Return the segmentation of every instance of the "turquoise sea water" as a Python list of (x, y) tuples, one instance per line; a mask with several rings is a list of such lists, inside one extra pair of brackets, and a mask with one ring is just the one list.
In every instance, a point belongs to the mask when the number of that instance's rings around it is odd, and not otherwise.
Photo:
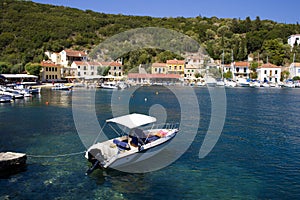
[[(207, 88), (194, 88), (199, 102), (201, 116), (197, 134), (189, 149), (177, 160), (167, 167), (157, 171), (139, 174), (133, 174), (111, 170), (97, 170), (89, 176), (84, 175), (89, 165), (83, 154), (64, 157), (43, 158), (35, 157), (28, 157), (26, 171), (21, 173), (0, 179), (0, 199), (152, 199), (300, 199), (300, 93), (300, 89), (242, 88), (226, 89), (227, 105), (227, 113), (224, 127), (221, 135), (214, 149), (203, 159), (199, 159), (199, 151), (210, 122), (211, 112), (211, 100)], [(75, 127), (72, 111), (72, 92), (54, 91), (43, 89), (41, 95), (25, 100), (19, 100), (11, 104), (0, 104), (0, 151), (14, 151), (25, 152), (31, 155), (59, 155), (84, 151), (85, 147), (82, 143)], [(180, 103), (174, 94), (165, 87), (143, 87), (120, 91), (116, 91), (117, 96), (135, 90), (129, 102), (130, 112), (136, 112), (147, 113), (152, 106), (158, 104), (165, 108), (168, 120), (175, 121), (180, 119)], [(95, 108), (99, 124), (103, 124), (104, 120), (112, 116), (111, 105), (112, 91), (102, 90), (97, 90), (95, 96)], [(192, 106), (190, 112), (195, 112)], [(187, 116), (187, 120), (194, 121)], [(178, 89), (185, 91), (184, 87)]]

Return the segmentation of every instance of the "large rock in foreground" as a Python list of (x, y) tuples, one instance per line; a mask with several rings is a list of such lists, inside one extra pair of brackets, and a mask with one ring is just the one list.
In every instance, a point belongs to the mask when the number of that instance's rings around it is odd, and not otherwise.
[(18, 172), (24, 170), (26, 166), (26, 162), (27, 158), (26, 154), (21, 153), (7, 152), (1, 153), (0, 151), (0, 176), (3, 176)]

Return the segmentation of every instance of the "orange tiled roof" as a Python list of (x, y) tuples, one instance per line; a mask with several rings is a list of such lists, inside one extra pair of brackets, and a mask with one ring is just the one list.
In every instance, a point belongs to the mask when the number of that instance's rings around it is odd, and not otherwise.
[(166, 63), (154, 63), (153, 62), (152, 67), (166, 67)]
[(102, 66), (114, 66), (119, 67), (117, 66), (122, 66), (122, 64), (118, 62), (113, 61), (111, 62), (100, 62)]
[(300, 63), (294, 63), (295, 68), (296, 67), (300, 67)]
[(264, 65), (257, 67), (260, 68), (280, 68), (280, 67), (270, 63), (265, 63), (267, 64), (262, 64)]
[(88, 55), (84, 52), (82, 51), (67, 50), (63, 50), (65, 51), (67, 56), (76, 57), (84, 57)]
[(75, 64), (80, 66), (81, 65), (97, 66), (100, 66), (102, 64), (99, 62), (93, 62), (79, 61), (74, 61)]
[(183, 60), (167, 60), (167, 64), (171, 64), (184, 65), (185, 63), (185, 61)]
[(249, 64), (248, 62), (235, 62), (235, 64), (233, 65), (241, 67), (246, 67), (247, 66), (248, 68)]
[(58, 65), (53, 62), (49, 60), (45, 61), (43, 61), (41, 62), (41, 66), (46, 67), (52, 67), (57, 66), (55, 67), (60, 66)]

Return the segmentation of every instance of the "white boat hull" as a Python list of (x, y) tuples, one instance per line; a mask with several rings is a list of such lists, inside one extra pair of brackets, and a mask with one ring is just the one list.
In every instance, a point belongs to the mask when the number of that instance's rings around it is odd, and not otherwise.
[[(113, 139), (102, 143), (98, 143), (90, 147), (87, 151), (85, 156), (88, 160), (94, 164), (98, 159), (100, 168), (118, 168), (128, 166), (145, 160), (150, 158), (154, 156), (164, 149), (167, 144), (174, 138), (178, 131), (177, 128), (169, 131), (168, 135), (151, 142), (145, 144), (139, 147), (129, 146), (132, 148), (129, 150), (125, 150), (121, 151), (116, 149), (117, 147), (113, 146)], [(107, 155), (103, 155), (105, 151)]]

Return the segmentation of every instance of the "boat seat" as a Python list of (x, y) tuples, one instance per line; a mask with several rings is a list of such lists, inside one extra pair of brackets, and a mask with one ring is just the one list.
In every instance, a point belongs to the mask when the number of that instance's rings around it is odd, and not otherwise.
[(148, 137), (145, 141), (145, 143), (153, 142), (154, 141), (160, 138), (159, 136), (152, 136)]
[(117, 147), (121, 150), (130, 150), (131, 149), (129, 144), (125, 142), (120, 141), (116, 139), (115, 140), (114, 138), (113, 143), (117, 145)]
[(137, 137), (133, 136), (129, 136), (131, 137), (130, 145), (134, 147), (139, 147), (140, 145), (139, 146), (139, 141)]

